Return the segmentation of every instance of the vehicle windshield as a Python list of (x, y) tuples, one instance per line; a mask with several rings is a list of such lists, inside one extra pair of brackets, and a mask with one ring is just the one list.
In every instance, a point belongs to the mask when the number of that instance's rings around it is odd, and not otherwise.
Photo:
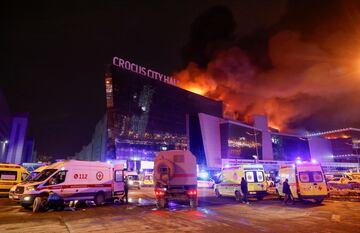
[(38, 174), (32, 179), (30, 180), (33, 182), (38, 182), (43, 181), (47, 179), (49, 177), (55, 172), (58, 170), (56, 169), (46, 169), (44, 170)]
[(145, 180), (153, 180), (153, 177), (149, 175), (147, 175), (146, 177), (145, 175)]
[(129, 175), (128, 178), (130, 180), (139, 180), (139, 179), (138, 175)]
[(30, 175), (27, 176), (25, 181), (28, 181), (26, 182), (30, 181), (36, 177), (39, 173), (40, 172), (31, 172)]

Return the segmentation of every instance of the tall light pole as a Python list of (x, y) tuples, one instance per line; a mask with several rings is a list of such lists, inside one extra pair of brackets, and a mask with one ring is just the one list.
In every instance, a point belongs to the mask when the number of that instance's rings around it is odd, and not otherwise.
[(6, 149), (6, 144), (8, 144), (8, 140), (3, 140), (5, 141), (1, 141), (2, 146), (1, 147), (0, 159), (2, 160), (3, 159), (5, 160), (7, 158), (2, 158), (4, 157)]

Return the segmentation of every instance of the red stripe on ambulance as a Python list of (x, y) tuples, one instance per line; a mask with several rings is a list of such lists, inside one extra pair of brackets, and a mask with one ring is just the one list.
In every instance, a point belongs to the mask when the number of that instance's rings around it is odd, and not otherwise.
[(63, 185), (49, 186), (38, 188), (38, 190), (49, 189), (49, 190), (62, 189), (79, 188), (89, 188), (106, 187), (112, 187), (112, 184), (76, 184), (74, 185)]

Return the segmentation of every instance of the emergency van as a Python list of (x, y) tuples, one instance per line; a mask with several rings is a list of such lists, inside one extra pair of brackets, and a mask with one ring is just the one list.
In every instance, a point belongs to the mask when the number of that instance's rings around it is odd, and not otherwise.
[(19, 185), (23, 185), (27, 182), (28, 182), (34, 178), (41, 172), (47, 168), (47, 166), (43, 166), (39, 167), (30, 173), (24, 181), (15, 185), (10, 189), (9, 194), (9, 199), (13, 200), (14, 201), (19, 201), (21, 197), (21, 194), (15, 194), (15, 192), (17, 188)]
[(29, 174), (29, 172), (23, 167), (19, 165), (15, 164), (0, 163), (0, 195), (8, 195), (11, 188), (12, 187), (17, 184), (25, 180)]
[(114, 166), (107, 163), (92, 161), (85, 161), (70, 160), (66, 161), (58, 162), (49, 166), (30, 181), (23, 185), (19, 185), (14, 194), (21, 194), (20, 204), (24, 207), (33, 207), (34, 213), (40, 209), (41, 203), (45, 202), (50, 193), (53, 193), (59, 196), (64, 202), (75, 201), (93, 200), (96, 205), (101, 205), (106, 201), (121, 197), (124, 193), (124, 185), (123, 178), (124, 174), (123, 167), (121, 164)]
[(218, 197), (225, 196), (234, 196), (237, 201), (243, 200), (242, 199), (243, 194), (241, 190), (241, 181), (243, 176), (247, 182), (248, 186), (248, 197), (254, 197), (261, 201), (267, 194), (266, 187), (266, 183), (263, 165), (259, 164), (245, 164), (233, 167), (223, 168), (219, 177), (219, 178), (214, 186), (215, 195)]
[(152, 186), (154, 185), (153, 178), (153, 174), (151, 173), (145, 173), (143, 182), (143, 186)]
[(153, 172), (155, 188), (155, 194), (158, 208), (165, 208), (171, 200), (179, 200), (188, 201), (191, 207), (193, 208), (197, 207), (198, 200), (197, 197), (197, 175), (196, 158), (190, 151), (176, 150), (172, 150), (168, 151), (164, 151), (158, 152), (154, 161), (154, 172)]
[(295, 200), (314, 200), (318, 203), (321, 203), (328, 195), (327, 185), (323, 171), (319, 163), (315, 161), (310, 162), (298, 162), (294, 164), (286, 165), (281, 165), (279, 171), (279, 175), (280, 179), (276, 186), (277, 190), (276, 191), (280, 197), (284, 197), (283, 188), (283, 183), (287, 178), (289, 184), (292, 195)]
[(127, 178), (127, 180), (129, 188), (133, 188), (140, 189), (141, 187), (141, 181), (137, 172), (133, 171), (127, 171), (126, 170), (125, 175)]

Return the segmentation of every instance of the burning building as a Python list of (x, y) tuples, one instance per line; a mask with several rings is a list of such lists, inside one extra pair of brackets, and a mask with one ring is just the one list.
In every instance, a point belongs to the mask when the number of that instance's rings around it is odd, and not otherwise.
[[(114, 57), (112, 65), (106, 66), (105, 77), (106, 102), (107, 110), (104, 117), (97, 126), (92, 142), (78, 154), (77, 158), (87, 160), (116, 160), (126, 164), (130, 170), (149, 169), (156, 153), (161, 150), (188, 149), (196, 156), (199, 166), (218, 169), (229, 164), (248, 163), (257, 162), (275, 164), (291, 162), (299, 157), (304, 160), (318, 159), (319, 161), (330, 162), (335, 160), (326, 158), (332, 158), (343, 153), (334, 153), (324, 147), (319, 146), (319, 141), (325, 145), (329, 143), (335, 145), (338, 141), (331, 141), (334, 134), (327, 133), (323, 138), (316, 134), (311, 136), (281, 133), (271, 125), (269, 126), (268, 118), (263, 115), (254, 115), (251, 120), (246, 123), (236, 120), (224, 118), (223, 113), (225, 109), (225, 116), (229, 104), (200, 95), (203, 89), (192, 90), (190, 83), (186, 90), (179, 87), (176, 79), (118, 57)], [(348, 141), (350, 147), (357, 144), (358, 136), (346, 132), (342, 132), (336, 135)], [(341, 150), (340, 146), (335, 146), (336, 150)], [(349, 141), (349, 137), (354, 137), (353, 141)], [(212, 86), (211, 79), (208, 88)], [(344, 161), (338, 158), (334, 161)], [(349, 150), (346, 154), (351, 154)]]

